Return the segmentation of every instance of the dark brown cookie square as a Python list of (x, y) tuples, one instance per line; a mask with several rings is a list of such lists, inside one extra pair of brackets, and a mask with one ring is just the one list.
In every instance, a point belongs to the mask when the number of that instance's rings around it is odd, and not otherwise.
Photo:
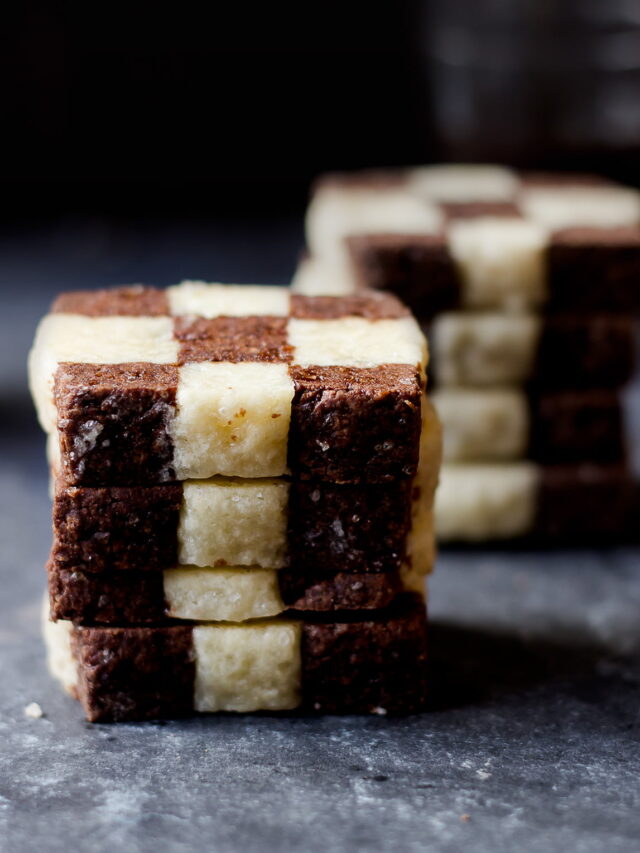
[(542, 468), (537, 511), (534, 526), (534, 535), (537, 541), (586, 545), (619, 543), (640, 541), (640, 485), (623, 465), (604, 466), (589, 464), (583, 464), (578, 466), (546, 466)]
[(548, 250), (549, 310), (568, 311), (630, 311), (637, 312), (640, 308), (640, 228), (623, 227), (607, 229), (583, 228), (567, 229), (554, 233)]
[(533, 369), (533, 383), (545, 388), (601, 388), (614, 389), (623, 385), (631, 378), (635, 370), (635, 355), (634, 322), (632, 318), (618, 315), (598, 316), (583, 316), (544, 317), (536, 359)]
[(327, 713), (414, 713), (425, 709), (427, 688), (426, 666), (427, 652), (425, 607), (421, 599), (407, 596), (407, 605), (396, 614), (388, 613), (368, 621), (349, 621), (326, 623), (304, 623), (302, 638), (302, 688), (304, 705), (316, 711)]
[(181, 716), (193, 712), (193, 693), (195, 669), (191, 627), (173, 626), (165, 628), (123, 628), (91, 627), (75, 628), (72, 633), (72, 649), (78, 665), (78, 694), (88, 719), (93, 722), (131, 720)]
[(116, 484), (128, 485), (164, 482), (174, 479), (173, 446), (169, 427), (174, 414), (178, 379), (178, 367), (148, 363), (109, 365), (61, 363), (55, 374), (54, 394), (58, 417), (58, 427), (63, 478), (69, 483), (88, 485)]
[(287, 340), (287, 318), (260, 316), (252, 317), (219, 317), (210, 319), (185, 317), (179, 317), (174, 320), (174, 334), (180, 343), (179, 362), (183, 364), (190, 362), (290, 362), (293, 351)]
[(357, 281), (360, 287), (390, 290), (406, 303), (420, 320), (429, 320), (441, 311), (457, 308), (460, 303), (461, 284), (444, 235), (411, 235), (382, 234), (349, 237), (346, 242)]
[(51, 618), (69, 620), (77, 624), (108, 624), (119, 625), (161, 622), (165, 617), (166, 607), (164, 597), (162, 572), (94, 573), (61, 568), (50, 562), (48, 568), (49, 599)]
[(54, 544), (52, 552), (52, 563), (61, 568), (78, 569), (91, 572), (143, 570), (153, 572), (176, 565), (178, 556), (177, 536), (182, 496), (182, 485), (172, 484), (145, 487), (121, 487), (101, 488), (67, 487), (60, 484), (54, 497), (53, 510)]
[(330, 481), (336, 483), (381, 483), (415, 476), (417, 468), (421, 427), (421, 384), (418, 370), (406, 365), (383, 365), (375, 368), (327, 367), (290, 368), (295, 387), (289, 436), (288, 456), (290, 469), (295, 477)]
[(570, 463), (588, 460), (595, 462), (619, 462), (625, 458), (624, 435), (620, 402), (617, 394), (606, 391), (586, 391), (545, 394), (534, 397), (531, 404), (531, 421), (530, 454), (532, 458), (545, 463)]
[(327, 576), (327, 572), (309, 572), (306, 568), (302, 573), (297, 568), (280, 570), (278, 574), (280, 592), (285, 606), (298, 611), (374, 610), (388, 607), (402, 591), (403, 587), (398, 570), (374, 574), (368, 573), (336, 572)]
[(63, 293), (56, 298), (51, 309), (52, 313), (71, 313), (94, 317), (119, 315), (124, 316), (162, 316), (170, 314), (165, 290), (140, 285), (92, 291), (80, 291)]
[(291, 568), (304, 576), (309, 571), (385, 572), (399, 568), (405, 555), (407, 535), (411, 524), (412, 480), (404, 479), (382, 485), (337, 485), (320, 481), (298, 481), (291, 484), (289, 502), (289, 555)]
[(346, 296), (308, 296), (297, 294), (291, 294), (291, 316), (298, 319), (336, 319), (348, 316), (356, 316), (372, 320), (387, 319), (394, 319), (410, 315), (408, 308), (394, 295), (387, 293), (374, 291), (370, 293), (362, 293)]

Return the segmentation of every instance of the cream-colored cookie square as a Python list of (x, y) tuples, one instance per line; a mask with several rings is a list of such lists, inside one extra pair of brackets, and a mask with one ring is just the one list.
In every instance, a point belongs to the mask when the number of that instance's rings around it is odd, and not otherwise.
[(483, 386), (521, 384), (531, 377), (537, 352), (541, 328), (541, 317), (532, 314), (451, 312), (442, 314), (435, 318), (431, 327), (430, 344), (433, 355), (433, 374), (438, 386)]
[(194, 707), (199, 712), (231, 711), (238, 712), (290, 710), (297, 707), (301, 700), (301, 624), (296, 622), (273, 621), (254, 625), (198, 625), (192, 630), (196, 664)]
[(73, 627), (72, 622), (62, 620), (55, 622), (50, 621), (49, 614), (49, 603), (48, 596), (44, 596), (41, 613), (42, 625), (42, 633), (45, 645), (47, 657), (47, 663), (50, 674), (59, 682), (66, 691), (73, 694), (78, 680), (77, 665), (72, 653), (71, 638)]
[(542, 226), (552, 231), (573, 227), (597, 227), (608, 228), (636, 225), (640, 223), (640, 192), (625, 187), (611, 186), (564, 185), (555, 187), (546, 186), (528, 188), (522, 192), (521, 206), (526, 215)]
[(326, 185), (317, 191), (309, 206), (306, 217), (306, 228), (307, 244), (313, 254), (327, 261), (344, 261), (347, 255), (344, 239), (350, 236), (365, 234), (393, 233), (406, 234), (435, 234), (441, 229), (443, 220), (442, 214), (436, 206), (415, 197), (402, 189), (388, 188), (339, 187)]
[(203, 363), (186, 364), (180, 368), (177, 396), (177, 412), (172, 424), (172, 436), (174, 444), (174, 465), (177, 479), (204, 478), (220, 475), (252, 478), (284, 475), (287, 471), (287, 444), (294, 386), (285, 364), (269, 363)]
[(515, 218), (495, 217), (481, 217), (474, 219), (458, 220), (451, 223), (448, 230), (448, 245), (462, 284), (462, 302), (465, 307), (480, 308), (501, 307), (518, 309), (543, 302), (546, 295), (546, 272), (545, 255), (548, 240), (544, 229), (535, 223)]
[(519, 184), (516, 174), (507, 168), (490, 165), (458, 164), (444, 164), (411, 169), (408, 175), (408, 188), (417, 195), (433, 201), (444, 203), (502, 202), (510, 201), (515, 197)]
[(167, 615), (179, 619), (201, 621), (219, 621), (242, 622), (253, 619), (271, 617), (280, 614), (285, 608), (280, 592), (277, 571), (264, 569), (222, 568), (199, 568), (182, 566), (163, 572), (164, 594), (168, 607)]
[(442, 428), (438, 417), (430, 400), (425, 395), (422, 402), (422, 427), (418, 470), (414, 482), (415, 487), (411, 513), (411, 525), (406, 544), (406, 552), (411, 570), (418, 575), (425, 575), (433, 570), (436, 554), (433, 506), (438, 481), (442, 455)]
[(370, 367), (388, 363), (418, 365), (424, 370), (427, 363), (427, 349), (426, 340), (417, 323), (411, 316), (397, 319), (373, 320), (351, 316), (333, 320), (316, 320), (290, 319), (288, 326), (288, 341), (294, 347), (293, 362), (299, 366), (324, 365)]
[(444, 442), (444, 459), (449, 462), (456, 461), (507, 460), (522, 457), (527, 449), (529, 436), (529, 407), (524, 393), (514, 389), (487, 389), (479, 390), (448, 388), (438, 390), (431, 396), (443, 426)]
[(356, 291), (356, 281), (351, 267), (348, 262), (331, 262), (312, 257), (308, 257), (301, 260), (294, 275), (291, 286), (293, 291), (302, 294), (312, 296), (318, 295), (339, 296), (348, 295)]
[(196, 281), (185, 281), (178, 285), (170, 287), (166, 291), (171, 315), (194, 315), (206, 318), (212, 318), (222, 316), (289, 316), (290, 293), (288, 288), (279, 286), (229, 285)]
[(439, 541), (479, 541), (491, 539), (507, 539), (526, 535), (532, 531), (536, 513), (539, 483), (539, 469), (533, 464), (525, 462), (507, 464), (443, 465), (436, 504), (436, 531)]
[(256, 566), (272, 569), (284, 567), (287, 559), (287, 531), (289, 484), (283, 480), (268, 479), (228, 480), (216, 478), (208, 481), (186, 481), (183, 486), (183, 499), (178, 530), (179, 563), (183, 565), (208, 566)]
[(29, 358), (29, 378), (31, 391), (42, 427), (49, 432), (55, 429), (57, 420), (53, 398), (53, 380), (58, 364), (62, 362), (108, 364), (134, 362), (175, 363), (178, 356), (178, 344), (173, 335), (173, 321), (168, 317), (138, 317), (122, 316), (92, 317), (70, 314), (49, 314), (40, 322)]

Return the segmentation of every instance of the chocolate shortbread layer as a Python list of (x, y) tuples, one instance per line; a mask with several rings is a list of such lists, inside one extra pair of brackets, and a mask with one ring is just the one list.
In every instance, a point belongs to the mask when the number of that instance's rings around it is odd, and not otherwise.
[(182, 626), (132, 629), (76, 628), (71, 631), (71, 651), (77, 666), (77, 695), (90, 721), (97, 722), (184, 716), (193, 712), (193, 688), (197, 665), (194, 653), (191, 628)]
[(396, 293), (409, 307), (421, 321), (426, 322), (441, 312), (458, 308), (462, 304), (461, 283), (444, 235), (433, 235), (372, 234), (348, 237), (346, 241), (353, 269), (355, 283), (359, 287), (386, 290)]
[(53, 519), (54, 541), (52, 559), (57, 566), (96, 572), (137, 568), (151, 572), (175, 565), (178, 560), (178, 531), (183, 495), (182, 485), (168, 484), (163, 486), (130, 488), (121, 487), (105, 488), (61, 487), (56, 489), (53, 505)]
[(595, 463), (623, 462), (626, 457), (626, 452), (621, 405), (617, 394), (606, 391), (585, 391), (540, 395), (532, 399), (529, 446), (527, 456), (543, 463), (576, 463), (589, 459)]
[(570, 543), (581, 541), (593, 544), (640, 541), (640, 485), (624, 466), (603, 466), (584, 464), (576, 467), (566, 465), (546, 466), (541, 469), (537, 511), (533, 526), (533, 536), (547, 542)]
[(180, 364), (195, 362), (274, 362), (285, 363), (291, 361), (293, 349), (287, 342), (287, 323), (285, 318), (277, 317), (233, 317), (197, 318), (177, 317), (174, 323), (174, 334), (180, 343), (179, 358)]
[(563, 312), (583, 311), (638, 312), (640, 308), (640, 227), (625, 227), (604, 229), (584, 228), (568, 228), (554, 233), (548, 251), (549, 297), (548, 310)]
[(549, 316), (543, 318), (540, 338), (531, 375), (529, 379), (530, 384), (542, 388), (574, 388), (615, 389), (627, 383), (633, 376), (636, 366), (634, 323), (632, 318), (623, 316), (557, 317)]
[(410, 595), (370, 619), (334, 617), (318, 621), (307, 615), (304, 620), (268, 620), (244, 626), (215, 624), (157, 627), (73, 627), (63, 622), (46, 632), (50, 655), (76, 662), (76, 684), (68, 685), (80, 700), (89, 721), (101, 722), (182, 716), (189, 713), (218, 711), (301, 710), (328, 713), (375, 713), (408, 714), (424, 710), (426, 701), (426, 613), (421, 598)]
[(66, 313), (90, 316), (161, 316), (169, 314), (169, 305), (165, 291), (158, 288), (139, 286), (64, 293), (58, 296), (53, 303), (51, 309), (51, 313)]
[(293, 402), (288, 455), (289, 466), (294, 476), (305, 478), (322, 478), (338, 483), (383, 482), (415, 476), (418, 462), (421, 421), (421, 399), (423, 391), (419, 372), (409, 365), (388, 365), (366, 369), (329, 366), (325, 367), (291, 368), (295, 391)]
[(174, 417), (179, 376), (177, 367), (164, 364), (77, 364), (63, 363), (58, 367), (55, 377), (55, 403), (58, 414), (58, 430), (63, 476), (71, 483), (102, 485), (116, 483), (125, 485), (161, 483), (175, 479), (173, 463), (174, 449), (170, 425)]

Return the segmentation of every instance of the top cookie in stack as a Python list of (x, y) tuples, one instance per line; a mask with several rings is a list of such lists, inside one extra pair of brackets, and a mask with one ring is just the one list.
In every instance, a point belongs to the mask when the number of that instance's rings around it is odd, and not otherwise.
[(66, 483), (80, 485), (142, 485), (218, 475), (249, 478), (291, 475), (340, 483), (380, 483), (415, 476), (418, 460), (421, 408), (427, 357), (425, 340), (410, 313), (393, 295), (368, 294), (345, 298), (312, 298), (291, 294), (286, 288), (210, 285), (189, 282), (163, 291), (139, 288), (62, 295), (39, 327), (30, 363), (32, 389), (42, 427), (59, 438), (59, 464)]
[(317, 182), (306, 220), (310, 255), (300, 265), (294, 284), (299, 293), (360, 292), (362, 288), (387, 288), (404, 298), (428, 330), (433, 360), (434, 400), (445, 429), (445, 461), (437, 513), (440, 538), (470, 540), (532, 536), (538, 541), (608, 539), (634, 535), (639, 491), (626, 465), (627, 445), (619, 390), (635, 370), (633, 319), (640, 309), (640, 194), (594, 176), (525, 174), (500, 167), (466, 165), (329, 176)]

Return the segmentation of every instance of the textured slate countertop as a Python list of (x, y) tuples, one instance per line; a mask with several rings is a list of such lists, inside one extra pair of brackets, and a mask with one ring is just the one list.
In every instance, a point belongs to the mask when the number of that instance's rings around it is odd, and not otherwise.
[[(256, 275), (256, 263), (220, 233), (202, 249), (204, 234), (171, 231), (171, 239), (110, 238), (102, 236), (69, 259), (68, 244), (79, 245), (77, 231), (2, 242), (3, 320), (0, 522), (0, 851), (106, 851), (118, 846), (127, 851), (432, 851), (630, 851), (640, 847), (640, 553), (635, 551), (518, 553), (496, 552), (446, 552), (431, 586), (432, 710), (427, 714), (402, 720), (379, 718), (223, 717), (154, 724), (88, 725), (77, 706), (46, 675), (37, 619), (50, 531), (43, 444), (24, 396), (22, 362), (35, 319), (45, 310), (51, 290), (140, 279), (165, 284), (183, 274), (241, 280), (285, 280), (294, 225), (276, 246), (265, 235), (266, 274)], [(27, 718), (24, 708), (35, 700), (45, 711), (41, 719)]]

